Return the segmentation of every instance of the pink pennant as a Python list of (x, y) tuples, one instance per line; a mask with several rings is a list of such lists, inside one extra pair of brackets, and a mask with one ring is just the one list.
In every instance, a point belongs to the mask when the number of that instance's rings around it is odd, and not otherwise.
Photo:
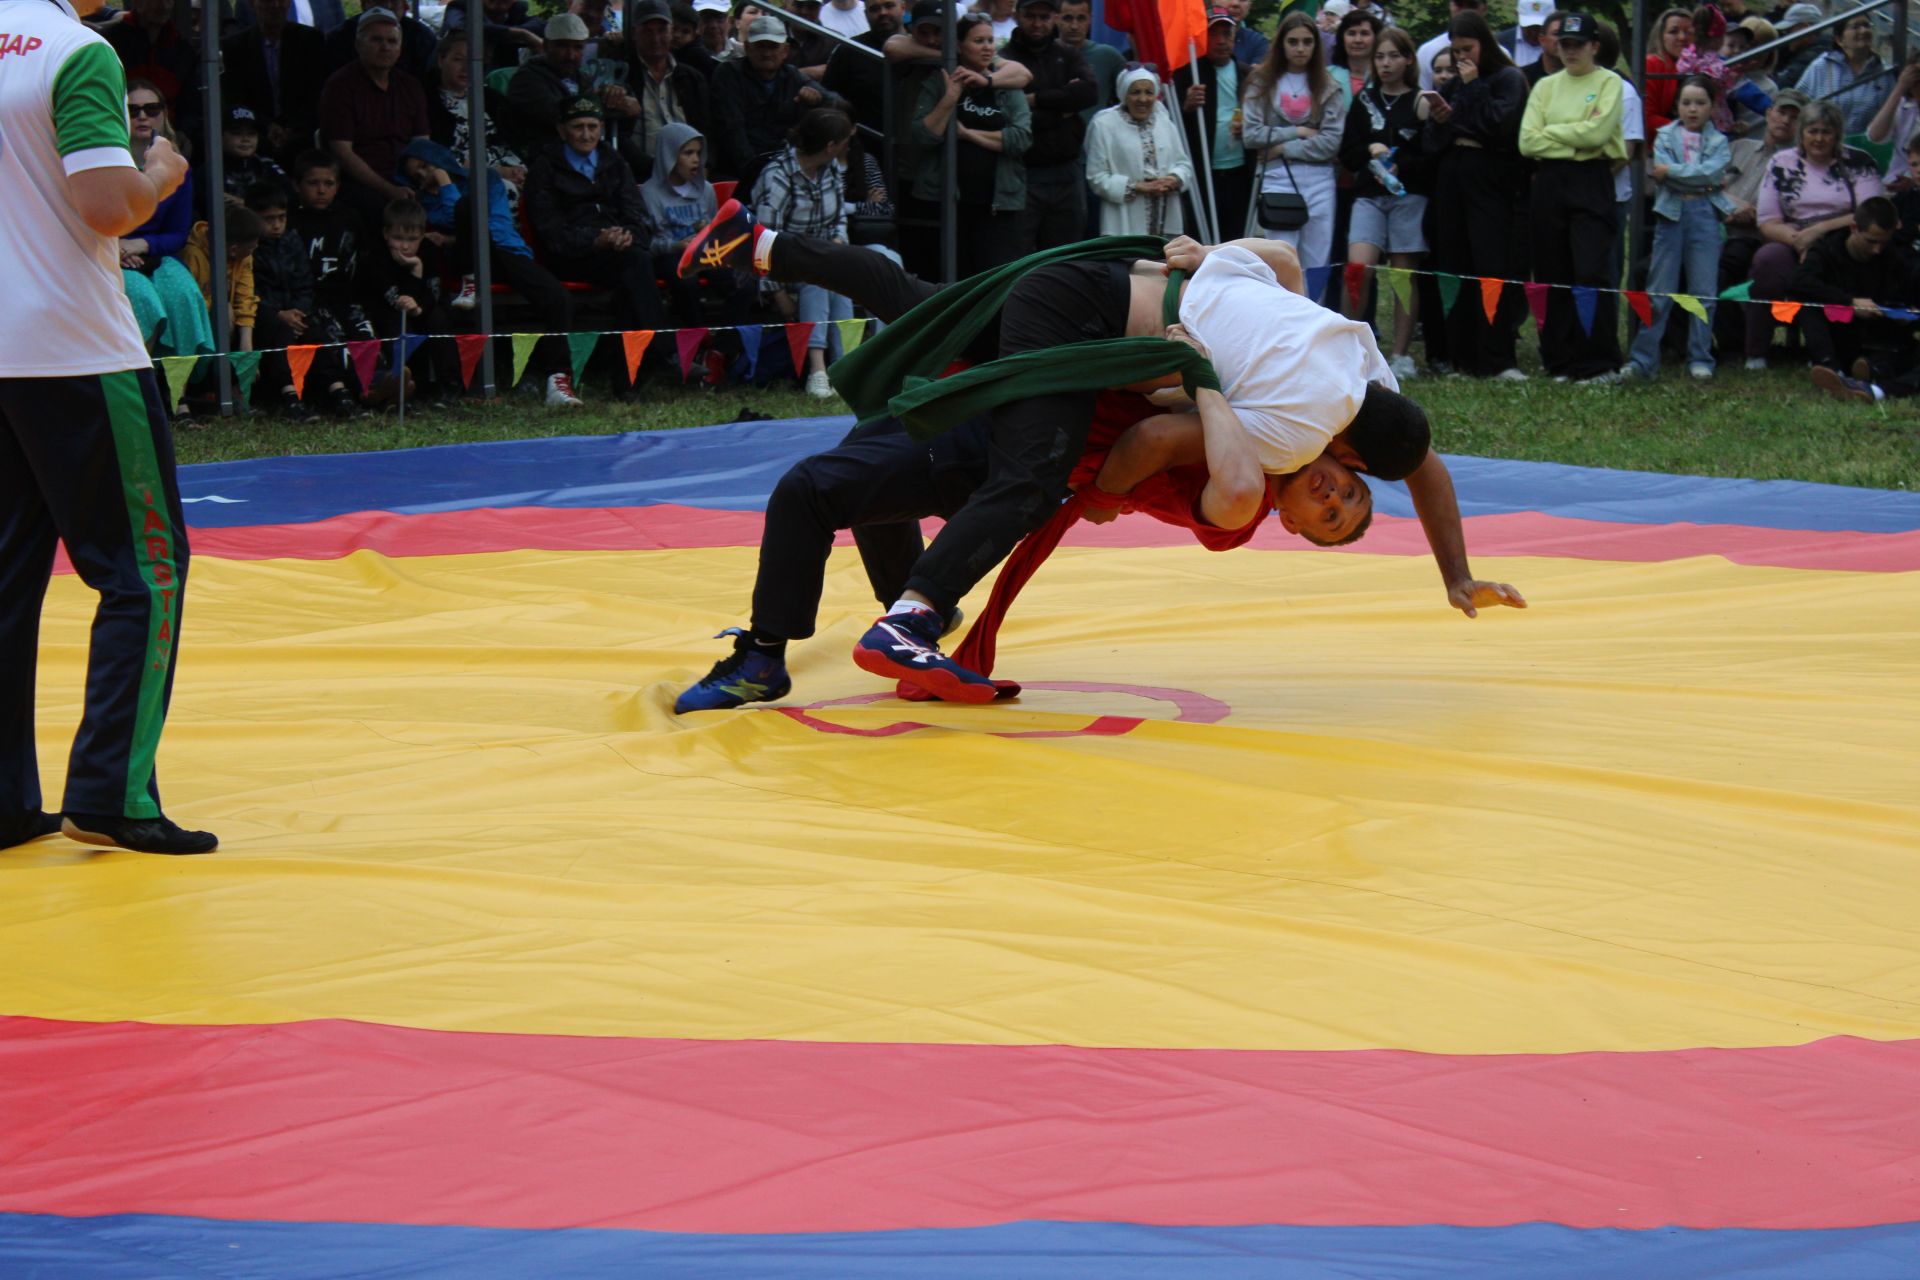
[(1361, 304), (1364, 288), (1367, 269), (1365, 263), (1349, 262), (1344, 267), (1344, 280), (1346, 293), (1351, 305), (1351, 309), (1357, 312)]
[(346, 344), (348, 355), (360, 384), (363, 393), (371, 390), (375, 365), (377, 360), (380, 344), (379, 340), (363, 340)]
[(1544, 329), (1547, 314), (1549, 285), (1545, 283), (1527, 282), (1523, 286), (1528, 305), (1538, 328)]
[(682, 373), (683, 381), (690, 375), (695, 357), (709, 333), (708, 328), (691, 328), (675, 331), (675, 338), (679, 364)]
[(1855, 310), (1851, 305), (1839, 304), (1828, 304), (1823, 306), (1823, 311), (1828, 321), (1835, 323), (1851, 323), (1855, 316)]

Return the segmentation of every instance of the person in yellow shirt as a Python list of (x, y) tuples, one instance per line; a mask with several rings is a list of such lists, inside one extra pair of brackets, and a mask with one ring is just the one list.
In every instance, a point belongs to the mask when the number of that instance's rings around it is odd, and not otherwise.
[[(251, 352), (258, 305), (255, 291), (252, 258), (264, 232), (264, 225), (258, 214), (243, 206), (224, 210), (227, 255), (230, 322), (234, 329), (233, 350)], [(182, 260), (195, 279), (208, 306), (212, 306), (211, 238), (209, 224), (204, 221), (196, 223), (182, 251)]]
[[(1542, 78), (1532, 91), (1522, 119), (1519, 144), (1520, 153), (1536, 161), (1530, 201), (1534, 279), (1556, 285), (1617, 288), (1620, 281), (1607, 278), (1608, 251), (1619, 232), (1612, 173), (1625, 159), (1621, 82), (1614, 73), (1597, 67), (1598, 23), (1589, 14), (1567, 13), (1562, 19), (1557, 43), (1563, 70)], [(1595, 322), (1590, 333), (1581, 324), (1575, 297), (1570, 289), (1551, 289), (1541, 340), (1542, 364), (1555, 378), (1605, 386), (1621, 380), (1621, 355), (1613, 326)], [(1595, 307), (1588, 316), (1604, 315), (1605, 308)]]

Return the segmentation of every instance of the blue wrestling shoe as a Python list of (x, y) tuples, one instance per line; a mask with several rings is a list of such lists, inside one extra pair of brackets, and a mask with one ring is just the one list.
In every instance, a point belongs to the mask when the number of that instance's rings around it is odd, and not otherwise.
[(937, 645), (945, 627), (945, 619), (933, 611), (915, 610), (879, 618), (855, 646), (853, 652), (854, 663), (872, 674), (912, 684), (945, 701), (980, 704), (994, 701), (999, 693), (993, 681), (962, 666), (940, 651)]
[(752, 269), (756, 226), (752, 216), (737, 199), (729, 199), (719, 207), (713, 220), (689, 242), (678, 263), (678, 276), (688, 278), (705, 271), (731, 269), (749, 273)]
[(737, 708), (749, 702), (767, 702), (783, 697), (791, 691), (791, 682), (784, 664), (784, 659), (753, 643), (746, 630), (730, 627), (715, 638), (732, 636), (735, 643), (734, 652), (713, 666), (706, 676), (680, 694), (674, 705), (675, 715), (693, 711)]

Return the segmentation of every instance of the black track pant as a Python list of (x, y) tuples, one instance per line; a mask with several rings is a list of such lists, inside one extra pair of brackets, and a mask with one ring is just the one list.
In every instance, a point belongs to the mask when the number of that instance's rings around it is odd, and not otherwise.
[(877, 601), (884, 608), (898, 599), (923, 551), (919, 522), (930, 516), (950, 517), (986, 478), (987, 420), (969, 420), (930, 443), (913, 440), (897, 420), (888, 419), (852, 433), (839, 447), (798, 461), (777, 484), (768, 502), (752, 608), (754, 630), (791, 641), (813, 635), (825, 567), (836, 531), (851, 528)]
[(64, 542), (79, 577), (101, 596), (92, 627), (83, 717), (70, 754), (63, 811), (151, 818), (161, 813), (154, 761), (170, 697), (189, 552), (165, 407), (151, 369), (98, 375), (0, 380), (0, 820), (41, 807), (33, 723), (39, 621), (58, 542)]
[[(1432, 203), (1435, 213), (1435, 268), (1449, 273), (1509, 280), (1516, 278), (1511, 230), (1514, 204), (1515, 161), (1487, 150), (1456, 146), (1447, 150)], [(1516, 329), (1525, 304), (1516, 309), (1503, 298), (1493, 324), (1488, 324), (1473, 281), (1462, 286), (1468, 294), (1447, 313), (1447, 350), (1457, 370), (1476, 376), (1492, 376), (1516, 365)]]
[[(943, 610), (950, 609), (1051, 512), (1066, 493), (1066, 483), (1086, 444), (1096, 393), (1075, 391), (1038, 396), (1000, 406), (992, 412), (986, 480), (950, 520), (921, 557), (906, 585)], [(1130, 297), (1127, 263), (1079, 261), (1047, 264), (1028, 273), (1014, 286), (998, 316), (997, 339), (976, 344), (975, 358), (1049, 348), (1076, 342), (1124, 336)], [(769, 274), (775, 279), (816, 284), (844, 294), (887, 323), (938, 290), (868, 250), (782, 233), (774, 242)]]
[[(1586, 286), (1601, 290), (1619, 288), (1619, 281), (1608, 277), (1611, 250), (1619, 236), (1612, 173), (1606, 160), (1570, 161), (1541, 161), (1533, 177), (1531, 209), (1534, 280), (1557, 285)], [(1541, 339), (1542, 363), (1548, 373), (1580, 380), (1618, 370), (1622, 360), (1614, 327), (1596, 323), (1590, 336), (1580, 324), (1571, 289), (1549, 289), (1546, 320)]]

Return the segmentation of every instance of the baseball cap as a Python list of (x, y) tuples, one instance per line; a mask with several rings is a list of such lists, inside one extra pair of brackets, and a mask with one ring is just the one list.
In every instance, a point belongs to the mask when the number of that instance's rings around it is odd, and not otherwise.
[(1790, 88), (1776, 91), (1772, 96), (1771, 105), (1791, 107), (1801, 109), (1809, 105), (1812, 100), (1807, 94), (1797, 89)]
[(1030, 8), (1043, 7), (1058, 13), (1060, 7), (1060, 0), (1021, 0), (1017, 8), (1024, 10)]
[(726, 13), (730, 12), (730, 5), (727, 0), (694, 0), (693, 8), (695, 12), (713, 12)]
[(571, 99), (565, 104), (560, 114), (560, 119), (562, 123), (582, 118), (602, 119), (601, 107), (597, 100), (588, 96), (582, 95)]
[(588, 40), (590, 33), (583, 19), (571, 13), (561, 13), (548, 20), (544, 32), (544, 39), (549, 42), (556, 41), (575, 41), (584, 42)]
[(1319, 12), (1336, 19), (1342, 18), (1352, 10), (1353, 6), (1350, 0), (1326, 0), (1321, 6)]
[(1517, 23), (1521, 28), (1543, 26), (1548, 18), (1556, 11), (1555, 0), (1520, 0), (1517, 9)]
[(1239, 25), (1236, 19), (1225, 9), (1216, 7), (1207, 10), (1207, 23), (1209, 27), (1222, 23), (1235, 27)]
[(1817, 5), (1803, 2), (1789, 5), (1775, 26), (1783, 35), (1803, 27), (1822, 21), (1825, 16)]
[(1557, 40), (1563, 44), (1571, 41), (1577, 43), (1585, 42), (1590, 43), (1599, 40), (1598, 25), (1595, 19), (1584, 13), (1566, 13), (1562, 15)]
[(625, 21), (631, 26), (638, 26), (647, 22), (656, 21), (672, 23), (671, 9), (666, 0), (633, 0), (628, 5), (625, 12)]
[(225, 128), (248, 127), (258, 130), (261, 126), (257, 115), (249, 106), (238, 105), (227, 108), (224, 119)]
[(924, 22), (941, 22), (947, 10), (946, 0), (916, 0), (911, 9), (909, 25), (917, 25)]
[(1755, 15), (1750, 15), (1739, 22), (1737, 26), (1751, 34), (1755, 44), (1765, 44), (1778, 39), (1778, 32), (1772, 23), (1766, 19)]
[(785, 25), (777, 19), (769, 16), (762, 16), (753, 20), (748, 27), (746, 43), (785, 43), (788, 37)]
[(355, 24), (355, 31), (371, 26), (383, 23), (399, 26), (399, 19), (392, 10), (378, 6), (362, 10)]

